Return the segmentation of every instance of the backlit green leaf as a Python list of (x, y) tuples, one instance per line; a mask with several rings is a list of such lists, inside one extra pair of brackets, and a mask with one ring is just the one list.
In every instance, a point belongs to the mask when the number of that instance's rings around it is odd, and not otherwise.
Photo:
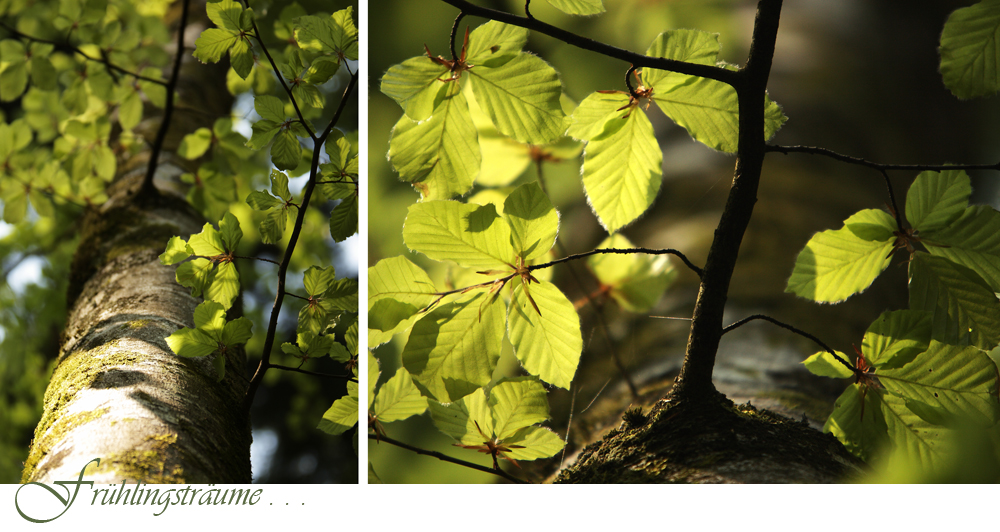
[(195, 132), (184, 136), (178, 149), (177, 154), (186, 159), (190, 160), (195, 159), (201, 156), (207, 151), (211, 144), (212, 136), (211, 130), (207, 128), (198, 128)]
[(347, 384), (348, 391), (348, 395), (336, 400), (333, 404), (324, 414), (318, 426), (319, 429), (331, 435), (339, 435), (354, 427), (358, 421), (359, 400), (358, 397), (358, 383), (350, 380)]
[(343, 200), (336, 208), (331, 215), (329, 227), (332, 239), (337, 242), (342, 242), (358, 232), (358, 197), (353, 195)]
[(508, 313), (508, 334), (516, 355), (526, 370), (546, 382), (568, 390), (578, 365), (582, 349), (582, 341), (579, 317), (572, 303), (552, 283), (544, 282), (532, 283), (529, 289), (531, 298), (538, 307), (538, 313), (529, 301), (523, 285), (518, 285), (514, 290)]
[[(652, 57), (662, 57), (690, 63), (706, 65), (715, 65), (721, 46), (719, 42), (718, 34), (698, 30), (680, 29), (664, 32), (657, 36), (647, 50), (646, 54)], [(666, 91), (688, 81), (692, 78), (683, 74), (648, 68), (643, 68), (641, 74), (644, 85), (655, 88), (660, 91)]]
[(473, 90), (480, 106), (490, 117), (501, 133), (522, 142), (534, 144), (543, 144), (555, 140), (565, 132), (568, 122), (560, 103), (562, 89), (556, 71), (541, 59), (526, 53), (521, 53), (499, 68), (472, 69), (469, 73)]
[(544, 421), (549, 418), (549, 414), (547, 393), (542, 383), (533, 377), (519, 377), (502, 381), (491, 389), (488, 403), (491, 408), (493, 423), (493, 431), (498, 438), (505, 440), (519, 430)]
[[(654, 256), (635, 253), (637, 254), (599, 254), (588, 258), (588, 265), (602, 285), (611, 287), (610, 295), (625, 309), (631, 312), (646, 312), (654, 306), (667, 288), (677, 278), (677, 273), (666, 256)], [(635, 247), (628, 239), (620, 234), (614, 234), (598, 245), (596, 249), (627, 249)]]
[(231, 307), (233, 302), (239, 293), (239, 276), (235, 266), (232, 262), (222, 262), (217, 267), (210, 286), (208, 286), (205, 292), (205, 298), (222, 304), (227, 310)]
[(931, 313), (918, 310), (901, 310), (883, 313), (866, 331), (861, 347), (862, 353), (870, 363), (880, 368), (894, 368), (908, 363), (918, 354), (926, 351), (931, 337)]
[(509, 25), (494, 21), (490, 21), (478, 27), (470, 33), (466, 59), (469, 64), (493, 68), (500, 66), (518, 54), (526, 44), (528, 36), (528, 30), (517, 26)]
[(847, 219), (843, 228), (838, 230), (828, 230), (814, 235), (799, 254), (785, 291), (819, 302), (837, 303), (865, 290), (890, 263), (890, 253), (894, 239), (895, 221), (887, 213), (877, 210), (863, 210)]
[(481, 206), (450, 201), (428, 201), (411, 205), (403, 229), (404, 242), (410, 249), (423, 253), (432, 259), (453, 262), (465, 267), (483, 270), (508, 268), (515, 257), (510, 242), (510, 229), (506, 222), (498, 215), (492, 205)]
[(623, 109), (629, 102), (629, 96), (624, 93), (602, 93), (596, 92), (591, 94), (581, 102), (573, 112), (572, 123), (566, 133), (576, 139), (585, 140), (604, 139), (622, 129), (628, 122), (622, 117), (630, 111)]
[[(388, 340), (394, 334), (411, 326), (418, 316), (417, 312), (435, 300), (437, 290), (428, 276), (424, 271), (404, 257), (400, 256), (381, 260), (368, 270), (369, 347), (374, 347)], [(399, 304), (386, 304), (379, 308), (375, 307), (378, 302), (386, 298)], [(372, 328), (379, 328), (385, 331), (381, 336), (374, 338)], [(408, 309), (408, 313), (401, 316), (399, 311)], [(383, 324), (383, 327), (373, 327), (373, 324)], [(393, 322), (389, 328), (385, 328), (389, 322)]]
[(302, 149), (296, 136), (290, 129), (281, 129), (279, 133), (275, 136), (270, 152), (272, 162), (276, 168), (283, 170), (290, 170), (297, 167), (302, 157)]
[(426, 55), (408, 59), (402, 63), (392, 66), (381, 79), (381, 91), (394, 100), (402, 107), (407, 117), (416, 121), (422, 121), (431, 116), (447, 97), (447, 83), (440, 80), (449, 78), (448, 68), (433, 62)]
[(394, 168), (400, 175), (400, 179), (413, 184), (424, 200), (447, 199), (464, 194), (470, 189), (480, 169), (481, 156), (476, 138), (476, 130), (469, 114), (468, 106), (462, 94), (457, 94), (444, 102), (429, 119), (417, 123), (404, 115), (393, 127), (388, 156)]
[(997, 396), (998, 382), (997, 367), (983, 351), (973, 346), (964, 347), (944, 344), (932, 339), (926, 351), (917, 355), (913, 360), (900, 368), (888, 369), (878, 368), (879, 380), (888, 392), (909, 401), (917, 401), (954, 417), (969, 420), (988, 427), (993, 425), (1000, 417), (1000, 401)]
[(186, 259), (193, 253), (193, 249), (190, 248), (185, 240), (178, 236), (174, 236), (168, 241), (166, 249), (159, 257), (161, 264), (167, 265), (171, 265)]
[(199, 329), (192, 329), (184, 327), (178, 330), (173, 333), (165, 339), (168, 345), (177, 355), (190, 358), (206, 356), (216, 351), (219, 347), (218, 342), (203, 331)]
[(320, 296), (328, 290), (336, 277), (334, 266), (323, 268), (316, 266), (312, 266), (304, 272), (303, 278), (305, 291), (311, 296), (316, 297)]
[(228, 346), (244, 344), (252, 337), (252, 323), (247, 317), (240, 317), (227, 323), (224, 328), (222, 334), (222, 343)]
[(548, 0), (548, 2), (558, 9), (566, 13), (574, 15), (592, 15), (606, 12), (601, 0)]
[(941, 35), (940, 46), (941, 60), (940, 69), (944, 83), (956, 97), (964, 99), (994, 94), (1000, 89), (1000, 41), (997, 36), (1000, 25), (1000, 0), (982, 0), (976, 4), (955, 10), (946, 21)]
[[(844, 365), (839, 361), (830, 353), (826, 351), (821, 351), (812, 355), (801, 363), (813, 374), (826, 377), (837, 378), (852, 378), (854, 374), (851, 369)], [(841, 352), (837, 351), (837, 355), (842, 359), (848, 361), (847, 357)]]
[(519, 187), (509, 194), (504, 204), (503, 217), (510, 227), (510, 232), (515, 253), (526, 261), (544, 255), (554, 244), (559, 227), (559, 216), (548, 197), (537, 183), (529, 183)]
[(905, 209), (906, 217), (914, 229), (924, 232), (934, 231), (945, 228), (959, 217), (966, 209), (971, 191), (970, 180), (964, 171), (958, 170), (940, 172), (926, 171), (917, 176), (907, 193)]
[(415, 415), (419, 415), (426, 411), (428, 406), (428, 399), (422, 396), (414, 384), (410, 375), (403, 367), (397, 369), (397, 373), (381, 387), (375, 401), (373, 410), (378, 421), (385, 423), (405, 419)]
[(662, 179), (662, 153), (656, 141), (650, 121), (643, 112), (633, 109), (632, 113), (618, 130), (607, 136), (600, 136), (588, 142), (584, 153), (583, 183), (590, 203), (601, 223), (609, 233), (614, 233), (637, 218), (649, 208), (658, 193)]
[(953, 262), (972, 269), (989, 284), (993, 292), (1000, 292), (1000, 214), (989, 206), (979, 205), (966, 208), (959, 217), (940, 229), (921, 233), (920, 238), (924, 241), (926, 250), (933, 255), (946, 258)]
[(224, 56), (226, 52), (236, 44), (240, 39), (238, 34), (223, 29), (215, 28), (210, 28), (203, 31), (195, 42), (196, 49), (193, 56), (203, 63), (216, 63)]
[(910, 308), (932, 312), (932, 328), (934, 338), (952, 343), (972, 344), (984, 350), (994, 349), (1000, 342), (1000, 303), (990, 286), (974, 271), (943, 258), (917, 251), (909, 263), (909, 286)]
[(402, 353), (402, 363), (424, 394), (443, 402), (452, 402), (489, 383), (499, 357), (503, 334), (503, 301), (482, 292), (440, 306), (426, 314), (414, 325)]

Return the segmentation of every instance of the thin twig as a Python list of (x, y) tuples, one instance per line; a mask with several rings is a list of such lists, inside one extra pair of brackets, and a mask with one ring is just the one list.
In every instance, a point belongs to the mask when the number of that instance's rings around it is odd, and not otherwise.
[(278, 265), (281, 264), (277, 261), (261, 257), (251, 257), (245, 256), (233, 255), (233, 258), (240, 259), (253, 260), (257, 260), (267, 262)]
[(434, 457), (444, 461), (452, 463), (501, 477), (511, 482), (521, 484), (527, 484), (528, 482), (513, 476), (501, 469), (495, 469), (459, 459), (454, 458), (445, 454), (416, 447), (407, 444), (387, 437), (383, 435), (378, 437), (372, 433), (368, 435), (369, 440), (375, 440), (379, 442), (383, 442), (403, 448), (422, 455)]
[[(292, 92), (268, 50), (262, 39), (254, 17), (252, 20), (253, 35), (267, 59), (284, 90), (289, 97), (298, 118), (305, 128), (310, 137), (314, 142), (317, 138), (312, 130), (311, 124), (306, 120)], [(246, 8), (249, 9), (249, 0), (242, 0)]]
[(68, 43), (34, 37), (23, 33), (1, 22), (0, 26), (14, 36), (34, 42), (54, 45), (55, 49), (64, 52), (77, 54), (87, 60), (103, 64), (108, 68), (122, 73), (131, 77), (163, 86), (166, 86), (168, 82), (163, 80), (143, 76), (112, 63), (106, 58), (96, 58), (89, 55), (79, 48)]
[(319, 162), (320, 147), (341, 117), (355, 90), (358, 76), (354, 73), (343, 93), (337, 110), (322, 134), (315, 138), (308, 182), (304, 189), (302, 201), (284, 254), (278, 269), (278, 285), (276, 289), (276, 297), (273, 305), (262, 351), (262, 357), (248, 388), (244, 403), (245, 409), (249, 411), (253, 401), (256, 391), (259, 387), (268, 368), (273, 366), (270, 362), (270, 355), (274, 342), (280, 313), (285, 292), (287, 270), (299, 236), (304, 224), (305, 214), (319, 174), (318, 170)]
[(955, 170), (993, 170), (1000, 171), (1000, 162), (993, 164), (940, 164), (936, 165), (922, 164), (887, 164), (870, 161), (862, 158), (841, 154), (825, 148), (798, 145), (794, 146), (767, 145), (765, 151), (785, 154), (796, 153), (804, 153), (829, 157), (842, 162), (869, 167), (878, 170), (940, 171)]
[(673, 249), (659, 249), (637, 248), (621, 249), (609, 248), (607, 249), (598, 249), (583, 253), (572, 255), (543, 264), (533, 265), (528, 267), (529, 271), (546, 268), (562, 263), (570, 261), (585, 258), (597, 254), (637, 254), (660, 255), (667, 254), (674, 255), (681, 259), (684, 264), (701, 278), (703, 270), (692, 263), (684, 254), (677, 250)]
[(520, 27), (550, 36), (573, 46), (627, 62), (639, 68), (646, 67), (717, 80), (735, 87), (742, 83), (738, 71), (731, 70), (718, 66), (698, 64), (664, 58), (643, 55), (580, 36), (540, 21), (532, 17), (520, 17), (512, 14), (479, 6), (464, 0), (441, 0), (469, 15), (481, 17)]
[(293, 367), (276, 364), (271, 364), (270, 367), (276, 369), (297, 372), (309, 375), (322, 377), (336, 379), (356, 380), (356, 378), (351, 375), (337, 375), (311, 371)]
[(856, 374), (858, 370), (851, 364), (837, 354), (833, 349), (813, 335), (769, 316), (757, 314), (747, 317), (724, 328), (722, 332), (723, 335), (751, 321), (759, 319), (766, 321), (811, 340), (828, 352), (842, 364)]
[(184, 52), (184, 45), (185, 31), (189, 7), (189, 0), (184, 0), (182, 4), (182, 11), (178, 30), (177, 45), (172, 72), (166, 87), (166, 99), (163, 113), (158, 131), (150, 150), (150, 156), (145, 177), (136, 197), (155, 197), (158, 193), (153, 182), (158, 162), (159, 156), (164, 144), (167, 132), (171, 124), (175, 93)]

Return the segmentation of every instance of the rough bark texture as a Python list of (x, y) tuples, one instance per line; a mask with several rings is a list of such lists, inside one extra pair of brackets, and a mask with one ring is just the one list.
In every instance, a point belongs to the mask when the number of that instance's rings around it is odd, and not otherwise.
[[(158, 258), (170, 236), (198, 233), (205, 221), (185, 200), (171, 193), (137, 197), (150, 157), (149, 150), (119, 164), (119, 176), (108, 192), (109, 201), (87, 212), (81, 225), (81, 241), (72, 265), (68, 300), (69, 314), (57, 365), (45, 395), (43, 416), (37, 427), (21, 480), (45, 482), (76, 479), (83, 467), (96, 457), (101, 461), (88, 467), (86, 478), (101, 483), (115, 483), (125, 479), (147, 483), (246, 483), (251, 481), (249, 450), (251, 440), (249, 419), (241, 404), (246, 391), (245, 356), (241, 349), (227, 352), (226, 379), (217, 383), (210, 358), (185, 359), (173, 354), (164, 339), (181, 326), (193, 327), (193, 311), (201, 301), (175, 282), (175, 267), (160, 265)], [(177, 101), (185, 103), (173, 115), (169, 137), (157, 168), (157, 181), (168, 182), (183, 171), (170, 155), (183, 135), (199, 127), (210, 127), (218, 114), (228, 114), (232, 100), (225, 88), (224, 69), (193, 63), (182, 68)], [(187, 33), (197, 35), (199, 28), (189, 26)]]

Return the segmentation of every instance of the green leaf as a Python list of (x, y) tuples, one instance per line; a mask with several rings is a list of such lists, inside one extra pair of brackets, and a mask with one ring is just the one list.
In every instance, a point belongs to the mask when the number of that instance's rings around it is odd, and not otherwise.
[(279, 124), (285, 121), (285, 104), (280, 101), (277, 97), (265, 94), (261, 94), (254, 98), (253, 103), (254, 110), (265, 120), (269, 120), (274, 123)]
[(222, 343), (228, 346), (232, 346), (244, 344), (252, 337), (252, 323), (247, 317), (240, 317), (227, 323), (223, 329), (222, 336)]
[(16, 62), (8, 63), (0, 73), (0, 101), (13, 101), (22, 95), (27, 87), (28, 77), (27, 63), (22, 60)]
[(480, 445), (484, 442), (483, 432), (488, 439), (492, 436), (492, 420), (484, 389), (480, 388), (475, 392), (449, 404), (444, 404), (434, 401), (429, 402), (429, 409), (433, 423), (440, 431), (466, 445)]
[(136, 126), (141, 121), (143, 109), (141, 99), (138, 92), (134, 91), (129, 91), (127, 96), (121, 101), (118, 111), (119, 123), (124, 130), (130, 130)]
[(544, 144), (555, 140), (565, 132), (568, 124), (560, 103), (562, 89), (556, 71), (541, 59), (526, 53), (521, 53), (499, 68), (474, 69), (469, 71), (472, 86), (476, 99), (480, 106), (490, 117), (499, 132), (524, 143)]
[(943, 454), (947, 444), (949, 431), (943, 427), (928, 422), (910, 408), (913, 404), (905, 399), (888, 393), (878, 394), (882, 398), (879, 404), (882, 416), (885, 421), (889, 440), (893, 448), (904, 448), (911, 457), (924, 468), (932, 468), (941, 463), (947, 457)]
[(501, 66), (518, 54), (527, 43), (528, 33), (527, 29), (494, 21), (490, 21), (478, 27), (470, 33), (466, 59), (469, 64), (493, 68)]
[(994, 292), (1000, 292), (1000, 213), (985, 205), (967, 207), (960, 217), (938, 230), (920, 234), (926, 248), (932, 255), (946, 258), (957, 264), (970, 268), (985, 280)]
[(344, 200), (336, 207), (331, 215), (329, 226), (330, 226), (331, 237), (336, 242), (342, 242), (358, 232), (358, 201), (357, 196), (352, 196)]
[(436, 109), (448, 98), (448, 84), (440, 79), (447, 79), (450, 71), (445, 66), (435, 63), (425, 56), (411, 58), (391, 67), (382, 78), (380, 90), (399, 104), (403, 109), (406, 116), (415, 121), (422, 121), (434, 114)]
[(265, 147), (282, 129), (280, 124), (267, 120), (259, 120), (252, 125), (252, 131), (251, 138), (244, 144), (249, 148), (255, 150), (259, 150)]
[[(646, 312), (653, 308), (666, 289), (677, 278), (677, 273), (665, 255), (655, 256), (635, 253), (637, 254), (599, 254), (588, 258), (588, 265), (601, 284), (611, 288), (610, 295), (626, 310), (633, 312)], [(613, 234), (598, 245), (597, 249), (627, 249), (636, 247), (627, 238), (619, 234)]]
[(945, 228), (961, 216), (966, 209), (971, 191), (970, 179), (963, 170), (951, 170), (942, 172), (925, 171), (918, 175), (912, 184), (906, 196), (905, 214), (913, 229), (923, 232), (930, 232)]
[(344, 29), (330, 17), (310, 15), (301, 17), (296, 20), (298, 27), (295, 31), (295, 38), (301, 48), (326, 53), (334, 53), (344, 48)]
[(184, 136), (176, 153), (185, 159), (192, 160), (202, 156), (208, 149), (211, 145), (212, 137), (212, 133), (210, 129), (202, 127), (190, 134)]
[(332, 405), (324, 414), (318, 426), (319, 429), (331, 435), (339, 435), (354, 427), (358, 421), (359, 402), (358, 395), (358, 383), (350, 380), (347, 384), (348, 391), (348, 395), (336, 400)]
[(57, 78), (57, 74), (50, 60), (47, 56), (42, 56), (33, 54), (30, 62), (31, 68), (31, 81), (33, 85), (39, 89), (48, 91), (58, 89)]
[[(647, 50), (646, 55), (653, 57), (662, 57), (690, 63), (714, 66), (721, 48), (717, 34), (698, 30), (680, 29), (664, 32), (657, 36)], [(648, 68), (643, 68), (641, 74), (644, 85), (655, 88), (660, 91), (666, 91), (688, 81), (692, 78), (683, 74)]]
[(199, 258), (182, 264), (176, 270), (176, 279), (179, 284), (192, 289), (191, 294), (196, 297), (200, 297), (213, 280), (215, 272), (212, 263), (208, 260)]
[(216, 351), (219, 347), (219, 342), (200, 329), (192, 329), (184, 327), (176, 331), (166, 338), (166, 342), (176, 355), (188, 358), (206, 356)]
[(566, 133), (576, 139), (586, 140), (604, 139), (622, 129), (628, 122), (623, 117), (629, 110), (623, 109), (629, 102), (629, 95), (622, 93), (602, 93), (596, 92), (591, 94), (578, 105), (572, 115), (572, 122)]
[(239, 276), (235, 266), (232, 262), (221, 262), (216, 269), (210, 285), (205, 289), (205, 298), (222, 304), (225, 309), (231, 308), (233, 302), (239, 294)]
[(274, 166), (281, 170), (291, 170), (297, 167), (302, 157), (302, 149), (296, 136), (291, 130), (282, 128), (274, 139), (270, 153)]
[(515, 253), (526, 261), (534, 259), (547, 253), (553, 247), (559, 228), (559, 216), (548, 197), (542, 190), (538, 183), (529, 183), (519, 187), (509, 194), (504, 204), (503, 218), (509, 226)]
[(264, 219), (260, 224), (259, 228), (262, 242), (266, 244), (272, 244), (280, 242), (287, 222), (287, 208), (283, 206), (282, 208), (268, 211)]
[(429, 201), (414, 204), (409, 207), (403, 230), (404, 243), (412, 250), (423, 253), (434, 260), (450, 261), (465, 267), (483, 270), (509, 268), (514, 258), (509, 226), (497, 214), (493, 205), (480, 206), (449, 201)]
[[(435, 300), (437, 291), (433, 283), (424, 271), (404, 257), (399, 256), (381, 260), (368, 271), (369, 347), (375, 347), (388, 340), (394, 334), (410, 327), (417, 317), (417, 312)], [(385, 333), (374, 339), (372, 330), (381, 328)], [(377, 304), (383, 300), (397, 303), (387, 303), (378, 308)], [(402, 309), (405, 315), (399, 315)]]
[(500, 382), (491, 389), (488, 403), (491, 409), (492, 421), (492, 432), (499, 438), (504, 441), (518, 431), (545, 420), (549, 418), (548, 400), (547, 393), (542, 383), (533, 377), (519, 377)]
[(984, 350), (990, 350), (1000, 344), (1000, 303), (990, 286), (974, 271), (943, 258), (932, 256), (922, 252), (916, 252), (909, 262), (909, 301), (911, 309), (931, 311), (933, 338), (952, 343), (972, 344)]
[(226, 251), (232, 252), (236, 250), (243, 235), (238, 219), (230, 212), (227, 212), (219, 223), (221, 240)]
[(305, 271), (303, 279), (306, 292), (312, 297), (317, 297), (322, 295), (329, 289), (336, 277), (335, 268), (331, 266), (325, 268), (321, 268), (317, 266), (312, 266)]
[(866, 331), (861, 348), (863, 354), (870, 363), (880, 368), (894, 368), (908, 363), (918, 354), (926, 351), (931, 337), (931, 313), (917, 310), (901, 310), (883, 313)]
[(1000, 88), (1000, 42), (997, 38), (997, 34), (1000, 29), (1000, 0), (982, 0), (974, 5), (956, 10), (948, 17), (941, 35), (940, 46), (941, 60), (940, 69), (944, 83), (955, 96), (962, 99), (978, 97), (996, 93)]
[(196, 49), (193, 56), (203, 63), (217, 63), (240, 39), (239, 35), (230, 31), (217, 28), (210, 28), (203, 31), (195, 43)]
[(518, 285), (514, 290), (508, 313), (508, 334), (516, 355), (526, 370), (546, 382), (568, 390), (578, 365), (582, 349), (582, 341), (579, 317), (572, 303), (553, 284), (543, 281), (530, 285), (530, 294), (539, 311), (535, 310), (529, 301), (523, 285)]
[(601, 0), (548, 0), (549, 3), (558, 9), (568, 14), (575, 15), (592, 15), (606, 12)]
[(250, 74), (255, 62), (255, 57), (250, 44), (246, 39), (239, 39), (234, 43), (230, 49), (230, 61), (232, 69), (245, 81)]
[(823, 430), (836, 436), (848, 450), (863, 460), (869, 460), (878, 452), (884, 449), (888, 442), (886, 421), (882, 412), (880, 395), (885, 392), (881, 390), (870, 390), (862, 397), (860, 385), (852, 383), (841, 395), (835, 403), (834, 411), (826, 421)]
[(414, 384), (410, 375), (403, 367), (397, 369), (397, 373), (381, 387), (375, 401), (373, 410), (377, 420), (383, 423), (401, 420), (424, 413), (428, 406), (428, 400), (420, 394), (419, 390)]
[[(812, 373), (819, 376), (835, 378), (853, 378), (854, 374), (851, 369), (845, 366), (830, 353), (826, 351), (821, 351), (810, 356), (801, 363)], [(836, 354), (844, 360), (847, 360), (847, 356), (837, 350)]]
[(367, 353), (367, 371), (368, 375), (367, 384), (367, 409), (371, 409), (374, 403), (375, 397), (375, 389), (380, 373), (379, 364), (370, 350), (368, 350)]
[(206, 223), (203, 227), (201, 232), (190, 237), (189, 244), (194, 254), (205, 257), (210, 257), (223, 254), (225, 250), (222, 238), (217, 230), (210, 224)]
[(211, 21), (221, 28), (237, 32), (247, 28), (241, 26), (240, 21), (243, 10), (242, 6), (234, 0), (220, 0), (207, 3), (206, 8), (207, 15)]
[(997, 398), (998, 378), (997, 367), (983, 351), (973, 346), (964, 347), (944, 344), (932, 339), (926, 351), (917, 355), (911, 362), (899, 368), (888, 369), (878, 368), (878, 379), (888, 392), (908, 400), (917, 401), (956, 418), (965, 419), (989, 427), (1000, 419), (1000, 402)]
[(193, 249), (191, 249), (183, 238), (178, 236), (174, 236), (169, 239), (164, 253), (160, 255), (159, 259), (162, 265), (171, 265), (186, 259), (193, 253)]
[(525, 448), (514, 448), (506, 455), (513, 459), (530, 461), (541, 458), (548, 458), (556, 455), (565, 446), (565, 442), (556, 434), (546, 427), (533, 426), (522, 429), (504, 440), (505, 445), (519, 445)]
[(662, 153), (656, 141), (651, 123), (644, 113), (634, 109), (632, 113), (615, 132), (607, 136), (602, 135), (588, 142), (584, 156), (583, 181), (588, 200), (602, 224), (609, 233), (614, 233), (633, 221), (649, 208), (658, 193), (662, 179)]
[(270, 209), (276, 206), (283, 205), (283, 201), (276, 198), (267, 192), (265, 191), (253, 191), (246, 197), (246, 203), (254, 209), (265, 211)]
[(420, 192), (422, 200), (448, 199), (465, 193), (471, 188), (480, 169), (481, 157), (474, 124), (469, 114), (468, 106), (462, 94), (458, 94), (446, 100), (433, 116), (421, 122), (416, 122), (404, 115), (393, 127), (388, 156), (393, 167), (400, 175), (401, 180), (411, 183)]
[(847, 219), (843, 228), (838, 230), (828, 230), (814, 235), (799, 254), (785, 291), (819, 302), (837, 303), (865, 290), (890, 263), (890, 253), (894, 239), (895, 222), (889, 214), (878, 210), (863, 210)]
[(308, 83), (317, 84), (323, 84), (333, 77), (339, 69), (340, 65), (339, 58), (334, 56), (319, 56), (312, 61), (306, 72), (303, 76), (303, 80)]
[(453, 302), (441, 305), (425, 315), (414, 325), (402, 354), (402, 363), (424, 394), (443, 402), (452, 402), (489, 383), (499, 357), (503, 336), (503, 300), (478, 292)]

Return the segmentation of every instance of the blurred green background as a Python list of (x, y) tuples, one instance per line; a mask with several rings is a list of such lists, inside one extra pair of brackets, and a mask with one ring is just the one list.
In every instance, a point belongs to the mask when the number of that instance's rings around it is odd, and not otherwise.
[[(1000, 113), (997, 98), (960, 102), (945, 89), (938, 73), (938, 38), (948, 14), (972, 1), (912, 0), (799, 0), (785, 2), (769, 86), (770, 95), (790, 119), (771, 142), (784, 145), (814, 145), (884, 163), (989, 163), (1000, 159), (996, 123)], [(881, 311), (906, 307), (905, 268), (898, 259), (868, 291), (839, 305), (817, 305), (783, 293), (795, 256), (814, 232), (841, 227), (844, 218), (863, 208), (880, 208), (889, 200), (879, 173), (814, 156), (769, 154), (752, 223), (745, 238), (731, 290), (727, 322), (761, 311), (813, 333), (838, 350), (848, 350)], [(392, 65), (423, 53), (425, 43), (433, 54), (448, 57), (449, 33), (458, 10), (436, 0), (382, 0), (371, 3), (369, 105), (369, 266), (383, 258), (403, 254), (426, 269), (441, 287), (449, 272), (405, 248), (400, 234), (407, 207), (419, 198), (415, 190), (399, 180), (386, 159), (390, 130), (403, 111), (379, 90), (380, 76)], [(702, 265), (731, 182), (735, 159), (698, 144), (652, 105), (648, 111), (664, 154), (662, 189), (650, 212), (622, 232), (638, 246), (679, 249)], [(570, 410), (577, 416), (596, 396), (606, 400), (623, 394), (609, 351), (616, 350), (633, 376), (655, 378), (676, 370), (686, 344), (688, 322), (625, 314), (610, 304), (601, 312), (581, 309), (585, 349), (572, 391), (556, 389), (550, 394), (553, 429), (564, 436)], [(757, 3), (747, 0), (605, 0), (606, 14), (592, 17), (570, 17), (539, 0), (530, 5), (534, 17), (569, 31), (642, 53), (660, 32), (676, 28), (693, 28), (720, 33), (722, 60), (741, 65), (747, 53)], [(723, 375), (727, 364), (779, 374), (816, 350), (814, 345), (768, 326), (748, 326), (724, 339), (715, 376)], [(559, 70), (566, 94), (577, 103), (595, 90), (625, 90), (622, 78), (629, 66), (533, 33), (527, 46)], [(607, 236), (584, 201), (579, 161), (544, 166), (546, 186), (561, 217), (560, 242), (567, 254), (592, 250)], [(493, 482), (492, 477), (387, 445), (369, 443), (370, 460), (384, 482)], [(386, 426), (390, 437), (487, 465), (490, 458), (450, 446), (451, 440), (435, 431), (427, 415)], [(681, 267), (680, 279), (650, 315), (690, 317), (697, 291), (696, 277)], [(572, 301), (597, 287), (580, 264), (581, 287), (564, 266), (553, 273)], [(997, 204), (997, 174), (973, 173), (974, 202)], [(376, 350), (384, 381), (395, 372), (406, 335)], [(890, 174), (900, 206), (915, 173), (895, 172)], [(476, 3), (522, 15), (524, 2), (495, 0)], [(817, 385), (824, 400), (835, 398), (844, 386), (826, 381)], [(537, 480), (558, 466), (558, 457), (528, 475)], [(514, 185), (535, 180), (538, 172), (530, 167)], [(479, 26), (485, 20), (466, 16), (461, 25)], [(506, 350), (507, 370), (517, 371)]]

